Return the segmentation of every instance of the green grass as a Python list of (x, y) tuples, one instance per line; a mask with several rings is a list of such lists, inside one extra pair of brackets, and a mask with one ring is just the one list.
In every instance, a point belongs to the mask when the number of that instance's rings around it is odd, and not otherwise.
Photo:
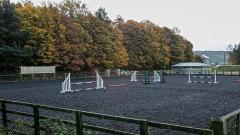
[(0, 135), (4, 135), (2, 128), (0, 128)]
[(240, 65), (229, 65), (225, 66), (219, 66), (217, 69), (217, 71), (240, 71)]

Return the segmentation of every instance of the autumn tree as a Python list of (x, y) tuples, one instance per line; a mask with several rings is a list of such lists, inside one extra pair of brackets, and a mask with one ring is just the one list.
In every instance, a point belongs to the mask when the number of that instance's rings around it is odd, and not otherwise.
[[(192, 43), (180, 35), (180, 31), (176, 26), (172, 29), (161, 27), (148, 20), (140, 22), (132, 20), (125, 21), (120, 15), (113, 22), (109, 17), (105, 9), (101, 7), (94, 13), (88, 10), (86, 4), (78, 0), (65, 0), (58, 4), (47, 3), (40, 5), (35, 5), (30, 2), (11, 4), (9, 0), (2, 0), (0, 3), (0, 61), (1, 59), (0, 68), (6, 71), (9, 69), (22, 65), (57, 65), (61, 70), (74, 72), (98, 69), (113, 69), (120, 68), (134, 70), (147, 70), (168, 69), (173, 64), (186, 61), (194, 61), (199, 58), (193, 55), (192, 49), (193, 47)], [(233, 54), (231, 58), (236, 59), (237, 55)]]
[(122, 31), (117, 27), (114, 27), (113, 32), (114, 32), (114, 36), (113, 38), (115, 43), (116, 51), (116, 57), (117, 57), (115, 61), (115, 67), (118, 68), (125, 68), (127, 67), (129, 63), (129, 59), (128, 55), (127, 50), (124, 45), (123, 42), (124, 42), (123, 35)]
[(147, 32), (145, 29), (144, 25), (135, 21), (131, 20), (129, 20), (121, 26), (124, 38), (124, 45), (126, 48), (128, 53), (129, 59), (129, 69), (137, 70), (140, 69), (151, 69), (152, 67), (152, 63), (151, 50), (149, 47), (150, 43), (150, 39), (148, 35), (147, 36)]
[(165, 68), (169, 67), (170, 58), (169, 51), (170, 50), (169, 47), (164, 44), (163, 35), (163, 29), (153, 23), (149, 21), (145, 21), (141, 22), (143, 23), (147, 32), (147, 34), (150, 40), (150, 43), (149, 48), (151, 49), (151, 53), (149, 55), (151, 56), (152, 60), (152, 68), (155, 69), (167, 69)]
[(78, 71), (87, 68), (85, 67), (91, 65), (91, 62), (87, 59), (89, 59), (85, 54), (91, 52), (87, 52), (87, 48), (92, 44), (92, 40), (90, 36), (83, 28), (80, 24), (72, 21), (70, 20), (72, 19), (66, 16), (62, 18), (60, 23), (59, 28), (60, 29), (58, 37), (62, 37), (63, 38), (61, 41), (57, 41), (56, 47), (57, 49), (56, 62), (60, 64), (63, 64), (65, 68), (74, 71)]
[(195, 62), (203, 62), (203, 58), (199, 55), (195, 54), (192, 56), (192, 61)]
[(49, 8), (46, 5), (42, 7), (36, 6), (29, 2), (25, 3), (16, 9), (18, 15), (19, 15), (21, 27), (21, 30), (27, 33), (26, 39), (25, 48), (31, 49), (33, 53), (32, 62), (35, 65), (42, 65), (40, 64), (47, 65), (51, 65), (53, 62), (55, 50), (54, 45), (54, 34), (53, 30), (54, 26), (54, 21)]

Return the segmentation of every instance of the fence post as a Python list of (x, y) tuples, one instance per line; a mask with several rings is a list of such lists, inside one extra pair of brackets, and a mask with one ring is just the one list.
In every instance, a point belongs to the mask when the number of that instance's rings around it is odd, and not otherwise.
[(83, 135), (83, 126), (82, 117), (82, 113), (78, 111), (75, 112), (76, 122), (76, 126), (77, 130), (75, 131), (77, 131), (77, 135)]
[(35, 135), (40, 135), (40, 129), (39, 116), (39, 106), (38, 105), (34, 105), (33, 107), (34, 121), (34, 125)]
[(22, 74), (19, 74), (19, 80), (22, 81)]
[(240, 114), (238, 114), (236, 120), (236, 124), (235, 122), (236, 126), (235, 134), (239, 135), (240, 134), (239, 130), (240, 132), (239, 121), (240, 115), (239, 117)]
[(165, 82), (165, 72), (163, 70), (161, 74), (162, 76), (162, 82)]
[(145, 70), (144, 72), (144, 84), (147, 84), (148, 82), (147, 74)]
[(226, 135), (224, 134), (225, 130), (224, 132), (224, 127), (222, 126), (224, 126), (222, 121), (214, 119), (215, 118), (211, 118), (210, 127), (211, 130), (213, 130), (213, 135)]
[(6, 106), (6, 102), (3, 100), (1, 100), (1, 103), (2, 115), (3, 126), (5, 134), (8, 135), (8, 128), (7, 119)]
[(142, 120), (144, 121), (141, 121), (140, 126), (140, 135), (148, 135), (148, 124), (146, 120)]

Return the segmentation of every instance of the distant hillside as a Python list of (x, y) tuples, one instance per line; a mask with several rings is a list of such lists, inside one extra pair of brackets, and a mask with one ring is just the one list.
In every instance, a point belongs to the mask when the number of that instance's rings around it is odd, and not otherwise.
[[(209, 63), (212, 64), (228, 64), (229, 54), (229, 52), (227, 51), (194, 51), (194, 54), (203, 55), (207, 55), (205, 56), (209, 57)], [(224, 58), (224, 53), (225, 55), (225, 61)]]

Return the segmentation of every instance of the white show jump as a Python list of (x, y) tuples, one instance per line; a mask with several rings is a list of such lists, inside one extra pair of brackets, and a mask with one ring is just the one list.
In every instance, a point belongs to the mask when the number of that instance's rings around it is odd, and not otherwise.
[[(158, 75), (157, 71), (154, 71), (153, 82), (161, 82), (161, 78), (159, 74)], [(132, 74), (130, 81), (133, 81), (131, 82), (135, 81), (136, 83), (137, 79), (137, 71), (134, 71)]]
[[(62, 91), (59, 92), (61, 93), (74, 92), (78, 91), (91, 90), (96, 89), (100, 89), (104, 88), (103, 84), (103, 80), (99, 74), (97, 70), (96, 72), (96, 81), (83, 82), (79, 82), (71, 83), (71, 79), (70, 75), (71, 76), (69, 72), (68, 75), (69, 76), (67, 76), (62, 84)], [(73, 85), (78, 85), (89, 84), (93, 84), (96, 83), (96, 87), (89, 88), (79, 89), (74, 89), (74, 90), (70, 87)]]
[[(218, 83), (217, 80), (216, 70), (215, 70), (213, 75), (209, 76), (204, 75), (198, 76), (200, 75), (191, 75), (191, 71), (189, 69), (188, 79), (188, 83), (205, 83), (214, 84)], [(193, 81), (192, 78), (201, 79), (200, 81)], [(208, 79), (214, 79), (214, 81), (209, 80), (211, 81), (205, 81), (206, 79), (210, 80)]]
[(161, 82), (161, 78), (159, 74), (156, 72), (158, 71), (154, 71), (154, 78), (153, 82)]
[(137, 71), (134, 71), (132, 74), (130, 82), (131, 81), (135, 81), (136, 83), (137, 79)]

